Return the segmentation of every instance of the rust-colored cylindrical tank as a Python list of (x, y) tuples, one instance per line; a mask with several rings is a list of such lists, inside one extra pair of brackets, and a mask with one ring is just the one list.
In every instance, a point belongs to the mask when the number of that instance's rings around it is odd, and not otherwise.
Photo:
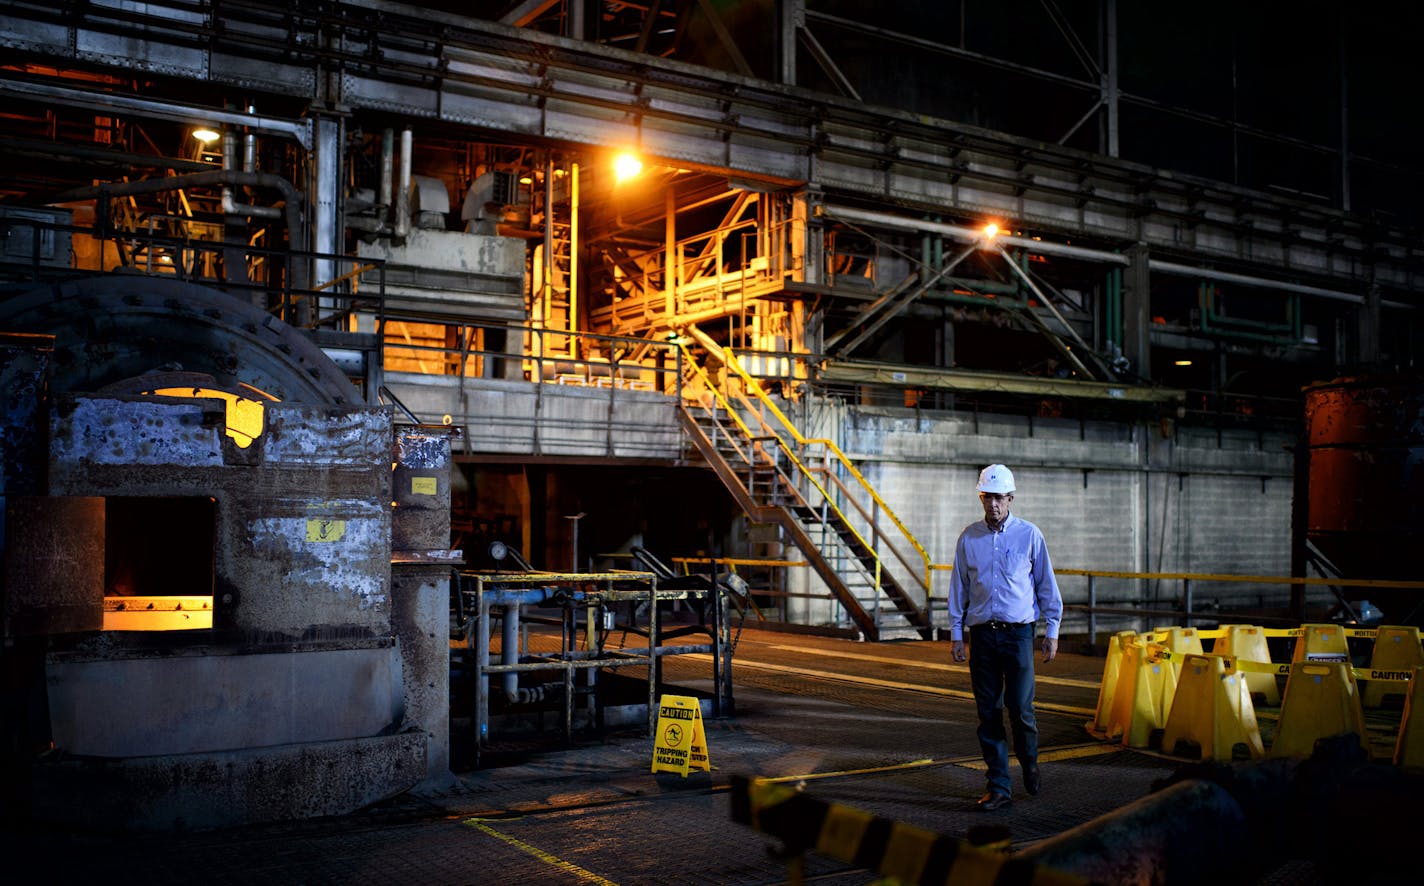
[[(1307, 538), (1349, 578), (1424, 580), (1424, 376), (1347, 377), (1305, 388), (1305, 429), (1309, 451)], [(1385, 610), (1386, 618), (1404, 619), (1424, 592), (1354, 589), (1350, 593), (1373, 600)]]

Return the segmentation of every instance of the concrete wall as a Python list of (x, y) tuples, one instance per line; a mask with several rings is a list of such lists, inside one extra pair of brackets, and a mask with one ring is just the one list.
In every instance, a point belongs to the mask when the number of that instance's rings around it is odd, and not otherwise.
[[(978, 415), (849, 405), (837, 400), (813, 397), (782, 405), (806, 436), (836, 440), (939, 564), (950, 564), (960, 530), (983, 515), (974, 489), (979, 469), (991, 462), (1004, 462), (1014, 470), (1019, 488), (1013, 511), (1043, 529), (1056, 567), (1098, 570), (1288, 576), (1293, 460), (1289, 435), (1183, 427), (1151, 421), (1086, 421), (985, 414)], [(446, 413), (469, 428), (462, 445), (469, 451), (544, 454), (686, 456), (671, 398), (656, 393), (467, 379), (410, 376), (392, 379), (399, 397), (427, 421)], [(1194, 582), (1194, 608), (1283, 606), (1289, 598), (1288, 584)], [(1096, 579), (1098, 602), (1145, 601), (1164, 609), (1180, 608), (1181, 581)], [(787, 603), (792, 620), (809, 624), (847, 624), (836, 603), (793, 596)], [(825, 594), (827, 588), (806, 568), (787, 577), (791, 593)], [(1087, 578), (1061, 575), (1059, 583), (1069, 603), (1086, 603)], [(932, 575), (938, 622), (944, 623), (943, 602), (950, 572), (936, 569)], [(1310, 589), (1310, 602), (1325, 602), (1329, 591)], [(1081, 629), (1085, 619), (1074, 615), (1068, 629)]]
[[(837, 440), (939, 564), (951, 563), (959, 531), (982, 515), (975, 488), (979, 469), (992, 462), (1006, 463), (1015, 473), (1018, 489), (1012, 512), (1044, 530), (1055, 567), (1140, 572), (1182, 572), (1280, 576), (1289, 575), (1293, 459), (1290, 436), (1176, 427), (1152, 423), (1084, 422), (996, 415), (965, 415), (851, 406), (821, 399), (798, 407), (801, 426)], [(1290, 598), (1286, 584), (1193, 582), (1195, 607), (1282, 605)], [(1162, 608), (1179, 608), (1182, 582), (1098, 578), (1096, 586), (1099, 602), (1148, 599)], [(1059, 576), (1067, 602), (1086, 603), (1086, 577)], [(797, 616), (814, 622), (826, 618), (829, 604), (799, 603)], [(944, 623), (943, 601), (950, 572), (934, 572), (938, 623)], [(810, 574), (796, 577), (799, 588), (815, 593), (825, 590)], [(1084, 618), (1076, 615), (1069, 627), (1081, 626)]]

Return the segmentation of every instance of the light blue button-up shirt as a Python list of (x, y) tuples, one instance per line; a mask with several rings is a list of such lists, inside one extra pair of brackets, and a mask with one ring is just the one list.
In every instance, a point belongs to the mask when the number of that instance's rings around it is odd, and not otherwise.
[(951, 641), (963, 640), (965, 627), (989, 621), (1020, 623), (1035, 622), (1041, 617), (1046, 620), (1046, 637), (1057, 639), (1062, 612), (1062, 601), (1043, 535), (1035, 525), (1010, 513), (996, 531), (981, 520), (968, 526), (958, 538), (948, 597)]

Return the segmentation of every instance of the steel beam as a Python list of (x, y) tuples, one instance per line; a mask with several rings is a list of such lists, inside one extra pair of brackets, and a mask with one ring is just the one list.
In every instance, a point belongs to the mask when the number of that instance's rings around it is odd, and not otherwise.
[[(369, 0), (351, 0), (314, 16), (289, 16), (284, 5), (255, 0), (230, 14), (240, 16), (214, 37), (211, 22), (195, 19), (191, 4), (153, 2), (116, 24), (98, 7), (83, 7), (64, 19), (39, 9), (14, 10), (0, 27), (0, 44), (54, 57), (116, 66), (133, 62), (103, 51), (80, 52), (94, 34), (143, 33), (143, 69), (290, 94), (314, 91), (322, 73), (340, 71), (346, 107), (470, 126), (472, 139), (480, 132), (586, 148), (635, 146), (655, 160), (790, 184), (811, 183), (825, 191), (962, 218), (997, 216), (1025, 228), (1120, 248), (1140, 241), (1157, 256), (1227, 261), (1248, 273), (1308, 276), (1348, 288), (1372, 284), (1415, 296), (1424, 291), (1424, 257), (1408, 232), (1384, 227), (1342, 211), (1135, 164), (779, 84), (517, 28)], [(320, 37), (332, 28), (341, 30), (337, 46), (326, 46)]]

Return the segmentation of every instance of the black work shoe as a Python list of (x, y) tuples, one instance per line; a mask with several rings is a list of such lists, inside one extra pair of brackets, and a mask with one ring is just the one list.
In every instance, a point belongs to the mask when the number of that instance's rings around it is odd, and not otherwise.
[(1028, 794), (1036, 796), (1040, 793), (1041, 787), (1041, 774), (1038, 766), (1034, 765), (1023, 770), (1023, 777), (1025, 788)]
[(1007, 795), (988, 792), (983, 795), (978, 801), (978, 806), (980, 810), (988, 812), (1008, 807), (1012, 802), (1011, 798)]

